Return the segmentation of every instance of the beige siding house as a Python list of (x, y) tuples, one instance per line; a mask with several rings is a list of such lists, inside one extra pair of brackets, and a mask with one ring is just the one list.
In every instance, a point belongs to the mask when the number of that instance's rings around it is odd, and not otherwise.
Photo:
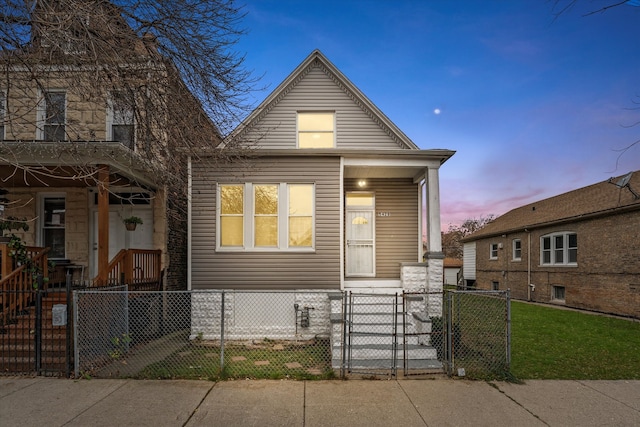
[[(441, 289), (443, 281), (443, 258), (440, 238), (439, 167), (455, 153), (445, 149), (421, 150), (317, 49), (307, 57), (216, 150), (229, 146), (245, 148), (246, 155), (224, 164), (210, 160), (219, 157), (206, 152), (190, 161), (190, 197), (189, 287), (194, 290), (217, 289), (255, 290), (303, 290), (390, 292), (421, 289)], [(426, 239), (427, 253), (423, 254), (423, 235)]]

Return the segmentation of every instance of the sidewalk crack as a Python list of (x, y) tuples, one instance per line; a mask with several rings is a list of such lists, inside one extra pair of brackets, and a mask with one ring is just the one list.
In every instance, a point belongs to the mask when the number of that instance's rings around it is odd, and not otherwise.
[(491, 386), (497, 390), (498, 392), (502, 394), (513, 402), (527, 412), (544, 424), (548, 426), (550, 426), (550, 424), (545, 421), (539, 416), (527, 408), (515, 399), (509, 395), (496, 384), (491, 382), (486, 383)]

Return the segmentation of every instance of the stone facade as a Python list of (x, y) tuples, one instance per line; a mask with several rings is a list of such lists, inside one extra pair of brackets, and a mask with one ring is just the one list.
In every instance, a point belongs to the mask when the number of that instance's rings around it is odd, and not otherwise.
[[(293, 340), (306, 340), (318, 337), (328, 338), (331, 332), (330, 316), (331, 308), (327, 291), (301, 290), (296, 292), (242, 292), (236, 291), (224, 292), (224, 323), (225, 340), (258, 340), (262, 339)], [(200, 338), (206, 340), (220, 340), (223, 291), (198, 291), (191, 294), (191, 339)], [(301, 324), (301, 313), (308, 309), (309, 321), (306, 327)], [(297, 303), (298, 311), (294, 310)]]

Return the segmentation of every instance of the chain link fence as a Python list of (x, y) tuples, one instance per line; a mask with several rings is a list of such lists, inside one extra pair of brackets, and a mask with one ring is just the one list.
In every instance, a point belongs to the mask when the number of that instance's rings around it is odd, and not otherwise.
[(432, 329), (434, 337), (441, 335), (444, 342), (444, 357), (449, 375), (465, 376), (477, 379), (502, 379), (510, 378), (510, 298), (509, 291), (463, 291), (451, 290), (444, 293), (443, 317), (439, 319), (432, 319)]
[(75, 377), (160, 379), (179, 378), (187, 379), (268, 378), (322, 379), (335, 377), (332, 366), (330, 336), (331, 331), (329, 298), (327, 292), (260, 292), (218, 291), (132, 292), (119, 288), (108, 290), (83, 290), (74, 292), (75, 342)]
[(508, 377), (510, 363), (509, 294), (503, 291), (450, 291), (434, 293), (415, 292), (391, 295), (304, 291), (288, 292), (196, 291), (152, 292), (128, 291), (126, 287), (74, 290), (74, 371), (76, 377), (162, 379), (286, 378), (297, 379), (326, 379), (353, 373), (397, 376), (397, 370), (404, 368), (404, 376), (442, 372), (479, 379)]

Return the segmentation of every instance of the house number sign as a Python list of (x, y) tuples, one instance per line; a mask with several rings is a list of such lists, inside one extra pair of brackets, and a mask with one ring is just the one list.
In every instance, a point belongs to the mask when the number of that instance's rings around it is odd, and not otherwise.
[(390, 217), (391, 215), (391, 213), (389, 212), (377, 212), (377, 216), (380, 217)]

